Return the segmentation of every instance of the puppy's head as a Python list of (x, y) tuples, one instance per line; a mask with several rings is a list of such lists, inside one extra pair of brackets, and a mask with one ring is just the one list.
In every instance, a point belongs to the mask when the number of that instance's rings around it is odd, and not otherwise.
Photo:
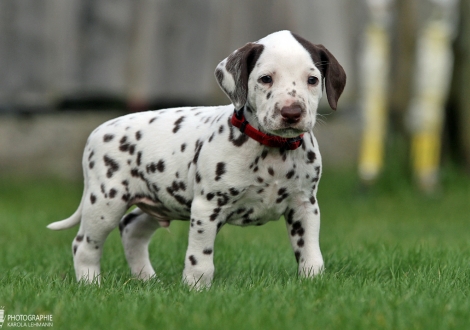
[(231, 100), (237, 110), (246, 105), (252, 109), (260, 127), (264, 131), (271, 134), (284, 137), (294, 137), (304, 132), (310, 131), (314, 127), (319, 100), (322, 95), (324, 85), (326, 90), (328, 101), (332, 109), (336, 109), (338, 100), (344, 88), (346, 81), (345, 72), (334, 56), (322, 45), (315, 45), (297, 35), (285, 30), (271, 34), (255, 43), (249, 43), (233, 52), (217, 66), (215, 73), (218, 83)]

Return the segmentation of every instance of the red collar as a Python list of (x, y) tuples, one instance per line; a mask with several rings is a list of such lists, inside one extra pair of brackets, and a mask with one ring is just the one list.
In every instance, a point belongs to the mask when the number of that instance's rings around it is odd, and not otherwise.
[(251, 125), (249, 123), (245, 118), (242, 109), (239, 111), (235, 110), (233, 116), (232, 114), (231, 122), (235, 127), (239, 128), (241, 132), (260, 143), (269, 147), (283, 148), (289, 150), (294, 150), (301, 146), (303, 142), (303, 133), (297, 137), (293, 138), (283, 138), (278, 136), (270, 135), (264, 133), (258, 130)]

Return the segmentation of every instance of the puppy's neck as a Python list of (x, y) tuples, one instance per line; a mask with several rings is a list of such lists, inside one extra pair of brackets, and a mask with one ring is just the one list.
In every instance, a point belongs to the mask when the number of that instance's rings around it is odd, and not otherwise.
[(262, 126), (260, 125), (258, 119), (256, 115), (256, 112), (253, 107), (248, 104), (242, 110), (246, 120), (255, 128), (260, 131), (264, 133), (268, 133), (267, 132), (263, 130)]

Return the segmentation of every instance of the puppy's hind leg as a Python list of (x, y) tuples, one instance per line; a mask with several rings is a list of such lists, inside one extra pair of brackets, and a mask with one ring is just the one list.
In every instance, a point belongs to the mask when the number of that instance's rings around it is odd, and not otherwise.
[(100, 261), (105, 240), (111, 231), (118, 226), (119, 220), (127, 209), (127, 204), (118, 198), (110, 199), (102, 195), (86, 192), (82, 213), (82, 217), (79, 231), (73, 242), (72, 246), (74, 259), (74, 264), (77, 280), (90, 283), (95, 282), (100, 282)]
[(126, 258), (131, 269), (132, 275), (143, 280), (147, 280), (155, 276), (155, 272), (150, 261), (148, 247), (150, 240), (156, 229), (160, 227), (158, 220), (148, 215), (138, 208), (137, 208), (125, 216), (121, 219), (119, 226)]

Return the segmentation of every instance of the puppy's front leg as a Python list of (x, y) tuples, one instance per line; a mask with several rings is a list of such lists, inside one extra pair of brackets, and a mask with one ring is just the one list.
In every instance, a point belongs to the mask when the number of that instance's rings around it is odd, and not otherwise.
[(286, 223), (289, 236), (298, 264), (298, 271), (300, 276), (307, 277), (312, 277), (318, 274), (323, 270), (324, 264), (319, 244), (320, 222), (320, 212), (317, 203), (313, 204), (307, 202), (303, 206), (288, 209), (285, 215)]
[(213, 255), (215, 238), (218, 231), (223, 223), (221, 219), (220, 208), (209, 202), (203, 198), (197, 198), (192, 201), (188, 248), (186, 253), (185, 262), (185, 266), (183, 274), (183, 281), (193, 288), (200, 289), (206, 287), (210, 287), (214, 272)]

